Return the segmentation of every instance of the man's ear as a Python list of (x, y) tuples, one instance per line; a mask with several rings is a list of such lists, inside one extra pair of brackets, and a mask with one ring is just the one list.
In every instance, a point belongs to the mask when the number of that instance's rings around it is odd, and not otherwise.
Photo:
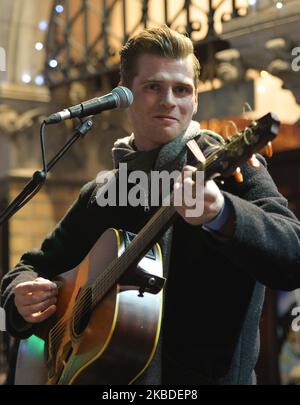
[(124, 84), (124, 83), (121, 79), (118, 84), (118, 86), (121, 86), (126, 87), (130, 89), (128, 85)]

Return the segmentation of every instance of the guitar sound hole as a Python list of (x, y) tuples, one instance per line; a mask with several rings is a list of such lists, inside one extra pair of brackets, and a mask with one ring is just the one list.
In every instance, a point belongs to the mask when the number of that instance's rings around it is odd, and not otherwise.
[(90, 317), (92, 309), (92, 293), (91, 289), (86, 289), (81, 291), (78, 296), (76, 301), (74, 313), (73, 318), (73, 332), (76, 337), (82, 334), (88, 324)]

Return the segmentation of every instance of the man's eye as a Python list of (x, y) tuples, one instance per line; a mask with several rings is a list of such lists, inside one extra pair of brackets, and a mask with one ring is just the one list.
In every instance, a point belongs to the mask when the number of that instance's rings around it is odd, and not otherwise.
[(155, 83), (152, 83), (148, 84), (144, 87), (149, 90), (155, 91), (159, 90), (160, 86), (159, 88), (159, 84)]
[(176, 94), (183, 95), (190, 93), (190, 89), (186, 86), (177, 86), (174, 90)]

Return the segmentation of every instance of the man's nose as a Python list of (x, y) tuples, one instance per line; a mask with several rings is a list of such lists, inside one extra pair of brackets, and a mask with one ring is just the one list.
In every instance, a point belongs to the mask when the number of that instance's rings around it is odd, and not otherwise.
[(168, 88), (163, 91), (160, 103), (163, 106), (167, 108), (171, 108), (175, 106), (176, 104), (175, 98), (173, 93), (173, 89), (172, 88)]

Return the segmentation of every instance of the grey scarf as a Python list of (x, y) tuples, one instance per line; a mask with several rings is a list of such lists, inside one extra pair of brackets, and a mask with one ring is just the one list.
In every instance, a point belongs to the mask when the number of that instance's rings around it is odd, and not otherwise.
[[(138, 151), (134, 149), (134, 134), (116, 141), (112, 150), (114, 166), (116, 170), (120, 162), (127, 163), (128, 170), (142, 170), (148, 173), (152, 170), (156, 170), (160, 171), (165, 170), (169, 172), (176, 170), (181, 171), (187, 160), (187, 153), (186, 142), (200, 135), (200, 124), (194, 121), (193, 120), (185, 131), (170, 142), (164, 145), (160, 148), (149, 151)], [(167, 275), (168, 267), (168, 255), (170, 244), (170, 239), (172, 231), (172, 227), (171, 226), (160, 241), (162, 249), (164, 253), (164, 271)]]
[(143, 170), (147, 171), (154, 170), (166, 170), (170, 171), (175, 170), (181, 170), (186, 160), (186, 143), (200, 134), (200, 124), (194, 121), (193, 120), (185, 131), (170, 142), (166, 144), (161, 148), (146, 152), (142, 151), (138, 151), (134, 149), (134, 134), (116, 141), (112, 150), (113, 159), (115, 168), (117, 168), (120, 161), (130, 163), (130, 165), (137, 170)]
[[(187, 160), (187, 152), (186, 143), (200, 134), (200, 124), (194, 121), (193, 120), (185, 131), (170, 142), (160, 148), (145, 152), (143, 151), (138, 151), (134, 149), (134, 134), (116, 141), (112, 150), (114, 165), (116, 170), (120, 162), (124, 163), (126, 162), (128, 166), (128, 170), (142, 170), (148, 173), (152, 170), (166, 170), (169, 172), (176, 170), (181, 171)], [(160, 337), (157, 347), (157, 349), (150, 365), (146, 371), (135, 383), (138, 385), (161, 385), (161, 349), (162, 343)], [(163, 235), (159, 242), (163, 252), (163, 260), (164, 276), (167, 276), (169, 264), (172, 236), (172, 226), (167, 230)]]

